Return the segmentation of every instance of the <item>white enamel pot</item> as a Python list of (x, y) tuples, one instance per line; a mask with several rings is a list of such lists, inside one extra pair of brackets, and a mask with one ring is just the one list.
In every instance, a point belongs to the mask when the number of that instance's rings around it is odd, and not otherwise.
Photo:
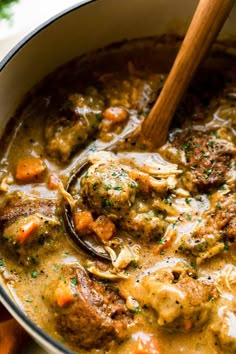
[[(35, 30), (18, 43), (0, 63), (0, 135), (2, 134), (7, 123), (26, 93), (47, 74), (73, 58), (112, 43), (128, 39), (171, 33), (184, 35), (199, 0), (82, 0), (76, 5), (55, 16)], [(50, 353), (71, 353), (61, 343), (57, 342), (36, 326), (20, 309), (14, 302), (2, 281), (0, 285), (0, 299), (9, 311), (16, 319), (43, 348)], [(234, 39), (236, 34), (236, 5), (219, 36), (224, 39)]]

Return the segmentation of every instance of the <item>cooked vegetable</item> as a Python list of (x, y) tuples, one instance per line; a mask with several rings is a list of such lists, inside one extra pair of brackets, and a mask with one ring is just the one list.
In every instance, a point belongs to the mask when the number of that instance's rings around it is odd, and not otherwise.
[(16, 179), (20, 182), (26, 183), (35, 182), (41, 182), (42, 180), (43, 174), (46, 169), (46, 165), (44, 164), (43, 160), (39, 158), (30, 157), (18, 161), (16, 168)]
[(134, 348), (131, 354), (161, 354), (161, 351), (158, 344), (157, 340), (152, 336), (142, 332), (139, 332), (139, 333), (135, 335), (134, 346)]
[[(235, 111), (236, 83), (235, 57), (216, 50), (199, 70), (176, 113), (166, 145), (157, 149), (141, 136), (141, 122), (148, 114), (162, 87), (177, 48), (176, 39), (162, 37), (160, 41), (152, 38), (126, 42), (75, 60), (51, 74), (32, 91), (9, 125), (13, 132), (7, 130), (1, 144), (0, 175), (0, 271), (2, 280), (26, 314), (51, 336), (60, 341), (74, 353), (85, 354), (178, 354), (231, 354), (236, 352), (235, 326), (236, 322), (236, 169)], [(126, 136), (136, 128), (134, 135)]]

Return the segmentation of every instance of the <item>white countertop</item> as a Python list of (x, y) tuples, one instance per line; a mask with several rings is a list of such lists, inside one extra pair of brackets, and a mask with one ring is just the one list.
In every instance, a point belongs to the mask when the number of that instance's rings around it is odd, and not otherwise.
[(80, 0), (18, 0), (18, 2), (14, 4), (10, 8), (12, 15), (10, 20), (0, 20), (0, 61), (14, 45), (28, 33), (35, 28), (55, 14), (60, 12), (64, 9), (73, 5), (80, 2)]

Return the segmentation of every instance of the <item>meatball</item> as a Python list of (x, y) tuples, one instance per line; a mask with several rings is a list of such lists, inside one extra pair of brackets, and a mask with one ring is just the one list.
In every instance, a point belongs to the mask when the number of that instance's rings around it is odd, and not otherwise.
[(226, 140), (217, 138), (209, 132), (205, 133), (195, 130), (184, 130), (183, 132), (176, 134), (173, 140), (173, 145), (185, 154), (185, 162), (184, 164), (187, 170), (183, 177), (183, 182), (192, 189), (194, 185), (201, 189), (217, 186), (224, 182), (226, 177), (227, 172), (231, 167), (232, 158), (235, 154), (236, 150), (233, 144)]
[(154, 211), (150, 210), (149, 212), (144, 213), (140, 213), (136, 212), (135, 208), (132, 208), (128, 215), (121, 221), (120, 226), (137, 237), (145, 238), (146, 239), (159, 240), (161, 236), (163, 236), (168, 224), (160, 215), (157, 216)]
[(49, 117), (46, 124), (45, 130), (46, 146), (46, 150), (49, 155), (58, 159), (63, 162), (67, 162), (71, 155), (87, 141), (98, 129), (101, 120), (104, 107), (103, 101), (94, 88), (88, 95), (76, 94), (69, 96), (67, 103), (59, 113), (58, 117)]
[(109, 164), (101, 163), (92, 165), (88, 170), (81, 180), (81, 195), (86, 203), (91, 209), (94, 212), (98, 214), (104, 214), (113, 220), (121, 219), (127, 214), (134, 203), (138, 185), (132, 178), (130, 178), (123, 168), (114, 162), (110, 162)]
[[(45, 299), (48, 299), (48, 303), (51, 308), (52, 305), (55, 316), (56, 326), (59, 333), (67, 338), (67, 341), (78, 345), (86, 349), (97, 348), (107, 348), (110, 342), (114, 340), (120, 340), (124, 338), (124, 331), (132, 317), (126, 307), (122, 298), (113, 291), (108, 286), (90, 278), (84, 270), (77, 266), (65, 266), (63, 276), (63, 280), (59, 280), (54, 286), (47, 290)], [(53, 293), (50, 289), (54, 289)]]
[(62, 231), (58, 216), (60, 212), (59, 207), (54, 200), (41, 199), (29, 197), (23, 193), (16, 192), (7, 196), (0, 207), (0, 225), (1, 235), (0, 242), (5, 250), (16, 256), (18, 261), (26, 265), (34, 264), (40, 260), (40, 253), (52, 252), (56, 247), (58, 238)]
[(187, 269), (185, 264), (182, 268), (178, 265), (173, 268), (164, 268), (144, 277), (142, 281), (143, 292), (142, 301), (153, 308), (157, 314), (158, 318), (157, 325), (171, 330), (176, 329), (183, 331), (187, 331), (193, 328), (196, 329), (201, 329), (208, 320), (213, 305), (213, 301), (218, 295), (216, 288), (211, 283), (193, 278), (195, 272), (190, 270), (192, 268)]

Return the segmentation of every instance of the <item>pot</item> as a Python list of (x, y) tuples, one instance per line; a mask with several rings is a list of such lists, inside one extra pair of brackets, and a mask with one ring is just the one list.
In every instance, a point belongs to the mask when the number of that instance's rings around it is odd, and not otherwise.
[[(78, 4), (55, 16), (36, 29), (18, 43), (0, 63), (0, 134), (2, 134), (9, 119), (13, 114), (27, 92), (46, 75), (73, 58), (105, 46), (109, 44), (123, 40), (170, 33), (184, 35), (198, 2), (197, 0), (119, 0), (83, 0)], [(71, 353), (63, 345), (50, 337), (32, 322), (17, 305), (1, 279), (0, 290), (0, 299), (7, 309), (34, 339), (47, 351), (51, 353)], [(223, 39), (231, 39), (236, 33), (236, 5), (219, 36)]]

